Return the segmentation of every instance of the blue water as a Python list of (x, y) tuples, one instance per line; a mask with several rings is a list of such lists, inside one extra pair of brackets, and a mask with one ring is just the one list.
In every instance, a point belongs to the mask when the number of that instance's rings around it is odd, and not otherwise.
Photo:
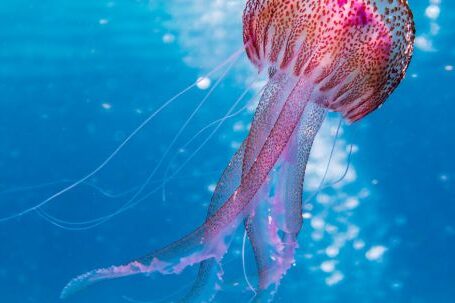
[[(0, 218), (31, 207), (94, 169), (150, 114), (164, 102), (241, 47), (241, 1), (182, 0), (160, 1), (55, 1), (5, 0), (0, 6)], [(455, 302), (455, 260), (455, 166), (454, 162), (455, 62), (455, 1), (411, 0), (417, 27), (417, 47), (405, 80), (383, 107), (357, 124), (343, 127), (337, 172), (347, 164), (347, 147), (354, 143), (350, 177), (341, 186), (324, 190), (307, 208), (308, 217), (302, 230), (296, 265), (283, 280), (275, 302), (439, 302)], [(0, 302), (60, 302), (59, 293), (69, 279), (90, 269), (125, 262), (175, 240), (197, 226), (204, 218), (213, 185), (238, 144), (245, 135), (252, 111), (243, 111), (224, 123), (202, 149), (161, 189), (162, 182), (153, 182), (144, 190), (151, 195), (142, 202), (99, 226), (83, 231), (70, 231), (51, 224), (34, 211), (0, 224)], [(58, 218), (71, 221), (83, 221), (109, 214), (118, 209), (154, 169), (171, 141), (208, 90), (195, 88), (158, 115), (108, 165), (85, 184), (52, 201), (41, 209)], [(152, 179), (162, 179), (168, 166), (175, 171), (208, 136), (213, 127), (201, 135), (185, 150), (179, 149), (199, 130), (225, 113), (254, 76), (254, 71), (243, 57), (236, 64), (184, 131)], [(193, 268), (178, 276), (132, 277), (100, 284), (72, 298), (67, 302), (169, 302), (180, 296), (173, 293), (189, 286), (195, 273)], [(215, 302), (247, 302), (252, 294), (245, 289), (239, 254), (242, 236), (240, 232), (225, 260), (225, 287)], [(327, 150), (332, 141), (321, 135), (321, 145), (315, 152), (313, 163), (325, 163), (327, 156), (319, 162), (317, 152)], [(256, 280), (251, 248), (247, 246), (247, 271), (252, 281)], [(330, 115), (327, 129), (336, 125), (336, 116)], [(237, 109), (254, 97), (252, 91)], [(213, 88), (219, 73), (211, 78)], [(320, 174), (314, 168), (314, 183)]]

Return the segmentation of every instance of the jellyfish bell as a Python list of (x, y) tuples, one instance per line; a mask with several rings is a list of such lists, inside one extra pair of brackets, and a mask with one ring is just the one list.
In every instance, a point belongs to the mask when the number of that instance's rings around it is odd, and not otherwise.
[(357, 121), (380, 106), (398, 85), (404, 76), (412, 55), (415, 32), (412, 13), (406, 0), (307, 0), (303, 1), (295, 0), (286, 1), (276, 0), (249, 0), (246, 5), (244, 16), (244, 38), (247, 54), (252, 63), (260, 70), (267, 68), (291, 74), (314, 88), (313, 100), (326, 108), (340, 113), (350, 121)]
[(282, 278), (294, 263), (298, 235), (302, 226), (302, 197), (306, 166), (312, 145), (328, 110), (339, 112), (349, 121), (357, 121), (380, 106), (398, 85), (404, 76), (413, 51), (414, 27), (411, 12), (405, 0), (248, 0), (243, 16), (245, 49), (250, 60), (260, 71), (269, 70), (269, 79), (264, 89), (248, 135), (221, 176), (213, 195), (206, 220), (202, 225), (181, 239), (132, 262), (91, 271), (70, 281), (61, 293), (63, 298), (99, 281), (143, 273), (177, 274), (190, 265), (200, 264), (198, 277), (192, 289), (182, 302), (211, 302), (220, 287), (222, 272), (220, 264), (231, 242), (236, 228), (243, 223), (255, 255), (259, 279), (254, 302), (271, 302)]

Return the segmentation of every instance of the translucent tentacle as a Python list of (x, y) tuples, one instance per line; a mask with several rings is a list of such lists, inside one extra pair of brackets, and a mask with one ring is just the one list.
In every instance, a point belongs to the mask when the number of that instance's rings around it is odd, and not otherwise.
[(342, 120), (340, 117), (333, 142), (325, 170), (318, 187), (314, 192), (314, 193), (307, 198), (306, 198), (304, 202), (307, 203), (310, 201), (319, 194), (324, 187), (327, 175), (330, 168), (336, 145), (338, 140), (341, 127)]
[(65, 298), (91, 285), (101, 281), (139, 274), (157, 272), (163, 274), (178, 274), (185, 268), (200, 262), (206, 259), (213, 258), (221, 259), (227, 248), (226, 246), (221, 244), (222, 240), (218, 241), (214, 241), (204, 237), (206, 233), (206, 226), (202, 226), (187, 236), (159, 250), (140, 258), (119, 266), (112, 266), (107, 268), (97, 269), (76, 277), (67, 284), (62, 291), (61, 298)]
[[(216, 261), (212, 259), (208, 259), (201, 262), (196, 280), (193, 285), (190, 291), (181, 301), (182, 303), (191, 302), (209, 302), (213, 300), (217, 291), (220, 287), (219, 283), (221, 282), (222, 268), (218, 265)], [(241, 177), (242, 161), (244, 154), (245, 143), (244, 142), (232, 158), (223, 173), (217, 184), (208, 209), (207, 219), (211, 217), (226, 201), (240, 184)], [(230, 243), (232, 239), (230, 237), (225, 241)]]
[(258, 294), (255, 298), (256, 302), (268, 302), (272, 300), (281, 279), (294, 262), (294, 255), (297, 244), (297, 236), (301, 228), (302, 222), (301, 212), (302, 208), (302, 190), (305, 170), (313, 140), (323, 121), (325, 110), (314, 104), (310, 103), (306, 109), (299, 126), (294, 132), (291, 139), (276, 164), (265, 189), (256, 199), (260, 199), (261, 201), (246, 222), (246, 228), (253, 247), (259, 274), (259, 285)]
[(257, 293), (255, 289), (249, 279), (247, 274), (245, 256), (245, 252), (247, 235), (247, 231), (245, 228), (245, 230), (242, 242), (242, 263), (243, 275), (246, 283), (249, 289), (256, 295)]
[(216, 233), (225, 226), (234, 224), (236, 219), (245, 217), (247, 212), (253, 210), (255, 205), (250, 203), (267, 178), (267, 177), (286, 146), (291, 136), (299, 122), (303, 112), (311, 96), (312, 88), (304, 85), (304, 81), (301, 80), (294, 88), (292, 92), (287, 99), (281, 111), (277, 120), (259, 153), (249, 171), (243, 176), (241, 185), (230, 198), (207, 222), (211, 227), (211, 232)]
[[(296, 132), (295, 145), (290, 147), (286, 156), (287, 171), (284, 176), (283, 193), (283, 199), (285, 207), (285, 212), (286, 216), (284, 230), (286, 232), (298, 234), (302, 226), (302, 202), (303, 186), (306, 168), (313, 143), (316, 136), (323, 122), (327, 110), (311, 102), (306, 109), (304, 115)], [(291, 148), (295, 150), (293, 152)]]
[(246, 149), (245, 156), (243, 160), (243, 173), (245, 174), (250, 170), (251, 166), (261, 150), (272, 129), (276, 122), (286, 100), (291, 91), (296, 86), (297, 79), (293, 78), (286, 73), (278, 70), (269, 81), (260, 100), (257, 108), (255, 114), (246, 143)]

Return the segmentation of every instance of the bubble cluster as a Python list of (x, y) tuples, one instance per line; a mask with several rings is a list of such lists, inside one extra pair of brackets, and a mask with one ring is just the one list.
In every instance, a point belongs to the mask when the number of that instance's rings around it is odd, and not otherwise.
[(434, 45), (434, 38), (439, 35), (440, 30), (440, 26), (438, 20), (441, 14), (441, 0), (428, 0), (428, 5), (424, 12), (425, 17), (428, 19), (429, 23), (428, 25), (429, 27), (426, 31), (422, 31), (416, 38), (415, 44), (418, 49), (425, 52), (434, 52), (438, 50)]

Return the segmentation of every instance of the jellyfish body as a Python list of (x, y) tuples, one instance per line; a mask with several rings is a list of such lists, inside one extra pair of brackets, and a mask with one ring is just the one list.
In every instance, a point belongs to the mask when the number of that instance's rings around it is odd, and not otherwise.
[(248, 0), (244, 13), (244, 39), (246, 52), (250, 60), (260, 71), (268, 70), (269, 80), (263, 92), (248, 135), (220, 178), (211, 201), (206, 221), (197, 229), (180, 240), (139, 259), (117, 266), (94, 270), (72, 280), (63, 290), (62, 298), (98, 281), (143, 273), (158, 272), (164, 274), (177, 274), (189, 265), (200, 264), (198, 276), (191, 290), (181, 302), (210, 302), (221, 287), (222, 279), (221, 261), (231, 243), (234, 231), (243, 223), (253, 247), (259, 276), (257, 302), (270, 302), (282, 277), (293, 264), (298, 235), (302, 225), (302, 191), (306, 167), (312, 144), (328, 110), (339, 112), (350, 122), (359, 120), (382, 104), (402, 80), (412, 55), (414, 35), (412, 15), (405, 0)]

